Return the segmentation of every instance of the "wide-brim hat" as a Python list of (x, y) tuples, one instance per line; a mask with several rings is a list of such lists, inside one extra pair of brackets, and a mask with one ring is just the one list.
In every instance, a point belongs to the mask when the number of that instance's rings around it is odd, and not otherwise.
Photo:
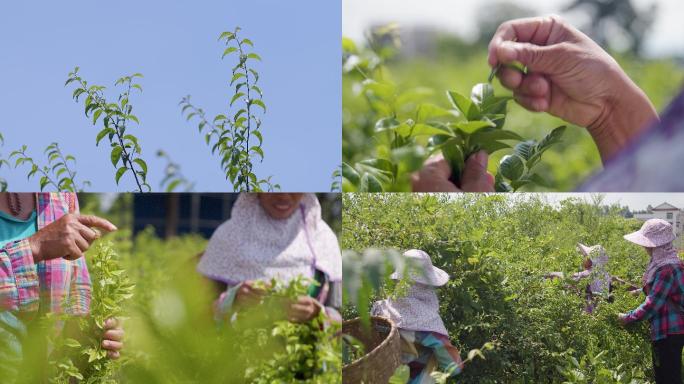
[(405, 266), (395, 271), (390, 277), (395, 280), (400, 280), (407, 271), (410, 278), (415, 282), (427, 285), (436, 286), (441, 286), (446, 284), (449, 279), (449, 275), (443, 270), (432, 265), (430, 256), (422, 250), (412, 249), (404, 253), (403, 256), (408, 259)]
[(676, 237), (673, 232), (672, 225), (667, 221), (660, 219), (651, 219), (646, 221), (638, 231), (623, 236), (625, 240), (646, 247), (653, 248), (662, 246), (670, 243), (675, 240)]
[(581, 243), (577, 243), (577, 250), (581, 253), (586, 257), (588, 257), (591, 253), (593, 247), (588, 246)]

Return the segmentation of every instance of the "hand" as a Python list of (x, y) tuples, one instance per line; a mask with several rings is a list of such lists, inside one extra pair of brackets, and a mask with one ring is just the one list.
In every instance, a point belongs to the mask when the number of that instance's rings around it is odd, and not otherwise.
[(432, 157), (428, 159), (422, 169), (412, 175), (412, 188), (414, 192), (494, 192), (494, 178), (491, 174), (487, 173), (488, 155), (485, 151), (480, 151), (470, 156), (466, 161), (464, 170), (461, 177), (460, 186), (457, 186), (450, 181), (451, 171), (450, 167), (447, 162), (441, 154)]
[(119, 321), (114, 318), (106, 319), (105, 326), (105, 331), (103, 335), (102, 347), (106, 350), (109, 358), (115, 360), (120, 357), (120, 352), (123, 347), (123, 343), (124, 331)]
[(489, 44), (489, 63), (492, 67), (516, 62), (523, 63), (529, 72), (525, 75), (516, 70), (503, 65), (497, 74), (502, 85), (513, 91), (515, 100), (524, 107), (533, 111), (544, 111), (577, 125), (587, 128), (594, 139), (604, 161), (610, 158), (647, 127), (650, 122), (657, 120), (657, 112), (642, 90), (637, 87), (609, 54), (588, 37), (556, 16), (519, 19), (506, 22), (500, 26)]
[(255, 287), (255, 281), (244, 281), (241, 285), (236, 294), (235, 299), (235, 304), (238, 306), (250, 306), (259, 304), (262, 300), (266, 293), (263, 289)]
[(290, 304), (287, 312), (287, 316), (289, 321), (294, 322), (301, 323), (309, 321), (315, 317), (320, 313), (321, 307), (318, 302), (314, 299), (308, 296), (300, 296), (296, 302)]
[(117, 230), (116, 226), (104, 219), (95, 216), (72, 214), (67, 214), (58, 220), (48, 225), (30, 237), (29, 241), (33, 257), (35, 262), (63, 257), (69, 260), (75, 260), (81, 257), (89, 248), (94, 241), (100, 237), (100, 233), (95, 228), (110, 232)]

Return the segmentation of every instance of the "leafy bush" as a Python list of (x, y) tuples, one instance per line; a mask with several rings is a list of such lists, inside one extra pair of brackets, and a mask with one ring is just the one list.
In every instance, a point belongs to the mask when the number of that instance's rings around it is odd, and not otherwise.
[[(567, 199), (555, 206), (544, 201), (543, 195), (525, 195), (515, 196), (470, 194), (456, 195), (347, 194), (343, 197), (344, 213), (342, 247), (356, 252), (345, 252), (345, 318), (368, 312), (370, 303), (377, 298), (370, 283), (387, 284), (383, 269), (371, 267), (389, 261), (384, 252), (361, 252), (367, 248), (404, 250), (414, 248), (423, 249), (431, 255), (434, 264), (448, 272), (451, 278), (448, 284), (438, 290), (441, 305), (440, 314), (450, 334), (452, 343), (462, 351), (480, 348), (488, 342), (495, 348), (482, 351), (484, 359), (471, 360), (457, 382), (490, 383), (505, 382), (585, 382), (572, 375), (581, 373), (587, 382), (652, 382), (649, 333), (644, 322), (623, 329), (617, 322), (617, 314), (635, 308), (644, 298), (634, 297), (617, 287), (612, 304), (603, 300), (592, 316), (584, 313), (584, 299), (576, 290), (583, 291), (586, 280), (567, 288), (568, 281), (545, 280), (543, 275), (552, 271), (563, 271), (568, 274), (579, 270), (583, 257), (575, 250), (576, 242), (604, 245), (610, 254), (609, 272), (630, 282), (638, 282), (647, 262), (647, 255), (639, 248), (623, 240), (622, 235), (639, 228), (638, 220), (622, 218), (620, 207)], [(354, 269), (361, 278), (354, 278)]]

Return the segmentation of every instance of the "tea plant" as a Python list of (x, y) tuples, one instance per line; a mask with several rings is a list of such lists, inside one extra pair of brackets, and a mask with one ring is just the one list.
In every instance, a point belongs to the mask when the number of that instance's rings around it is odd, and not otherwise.
[(142, 86), (134, 82), (138, 78), (142, 78), (142, 74), (137, 73), (130, 76), (125, 76), (115, 81), (115, 86), (120, 86), (124, 89), (119, 95), (116, 102), (108, 102), (103, 92), (107, 87), (96, 85), (88, 86), (88, 82), (81, 77), (78, 66), (69, 75), (65, 85), (72, 83), (77, 84), (72, 96), (77, 103), (81, 96), (85, 95), (84, 105), (86, 118), (92, 116), (92, 124), (96, 126), (102, 116), (102, 128), (96, 136), (96, 146), (104, 139), (108, 139), (111, 149), (110, 158), (112, 165), (116, 168), (115, 180), (117, 184), (124, 175), (128, 173), (133, 177), (138, 192), (148, 192), (152, 190), (146, 180), (148, 169), (147, 164), (141, 156), (142, 150), (137, 137), (127, 131), (132, 123), (140, 124), (138, 118), (132, 114), (133, 106), (130, 102), (131, 93), (134, 89), (142, 93)]
[(331, 175), (333, 182), (332, 180), (330, 191), (333, 192), (342, 192), (342, 180), (341, 182), (342, 174), (342, 167), (340, 166), (333, 171), (332, 176)]
[(166, 164), (164, 171), (165, 175), (160, 183), (160, 187), (166, 192), (173, 192), (179, 188), (186, 192), (191, 192), (194, 188), (194, 183), (190, 181), (182, 174), (180, 165), (174, 162), (168, 154), (162, 150), (158, 150), (157, 156), (165, 160)]
[(26, 178), (30, 179), (35, 176), (39, 176), (39, 183), (41, 192), (50, 186), (56, 191), (81, 192), (92, 183), (88, 181), (83, 181), (80, 186), (76, 178), (77, 173), (72, 169), (76, 164), (76, 159), (71, 155), (64, 155), (57, 143), (52, 143), (45, 148), (44, 153), (48, 159), (48, 164), (43, 166), (39, 165), (26, 152), (28, 148), (25, 144), (21, 149), (14, 151), (10, 154), (10, 159), (14, 160), (15, 168), (23, 165), (27, 165), (31, 168)]
[(236, 27), (234, 31), (221, 33), (218, 40), (224, 43), (226, 47), (221, 58), (228, 56), (235, 57), (237, 62), (231, 71), (230, 87), (234, 87), (229, 104), (229, 110), (224, 114), (218, 114), (210, 122), (204, 110), (193, 105), (188, 95), (181, 100), (182, 112), (188, 121), (195, 118), (199, 121), (198, 130), (204, 137), (206, 143), (211, 146), (212, 154), (217, 153), (221, 160), (221, 166), (225, 174), (226, 179), (230, 181), (236, 191), (256, 192), (278, 190), (281, 186), (272, 183), (271, 178), (259, 179), (253, 171), (253, 166), (256, 159), (262, 162), (264, 158), (264, 153), (262, 148), (263, 136), (261, 132), (262, 116), (266, 111), (266, 106), (263, 100), (263, 92), (259, 85), (259, 73), (252, 64), (256, 61), (261, 61), (261, 57), (252, 51), (254, 45), (252, 41), (239, 35), (241, 28)]
[(114, 250), (112, 243), (99, 243), (96, 248), (95, 252), (89, 252), (86, 257), (93, 287), (92, 291), (91, 310), (88, 317), (69, 321), (77, 321), (79, 330), (84, 339), (79, 341), (73, 338), (53, 338), (54, 348), (50, 365), (53, 371), (50, 375), (50, 383), (61, 384), (68, 384), (74, 378), (84, 383), (117, 383), (116, 375), (126, 359), (113, 360), (108, 358), (106, 350), (101, 347), (105, 321), (112, 318), (120, 319), (124, 314), (125, 305), (133, 296), (134, 286), (123, 268), (120, 258)]
[(431, 195), (396, 194), (344, 194), (343, 198), (344, 214), (341, 247), (348, 250), (343, 255), (345, 295), (344, 317), (348, 319), (367, 314), (373, 301), (387, 296), (374, 288), (391, 282), (386, 281), (387, 268), (392, 269), (397, 253), (388, 249), (422, 249), (431, 255), (433, 264), (449, 273), (450, 281), (436, 291), (440, 300), (440, 313), (454, 346), (463, 351), (478, 349), (490, 341), (493, 348), (482, 352), (485, 358), (471, 360), (456, 380), (465, 383), (540, 382), (548, 383), (653, 382), (648, 325), (642, 322), (625, 328), (618, 321), (618, 314), (636, 308), (645, 298), (632, 295), (619, 286), (614, 289), (612, 302), (601, 299), (593, 314), (585, 313), (584, 289), (589, 282), (584, 279), (569, 288), (565, 281), (544, 279), (549, 271), (563, 271), (567, 276), (582, 269), (583, 258), (575, 249), (577, 242), (604, 245), (610, 256), (608, 271), (614, 276), (629, 282), (639, 281), (649, 257), (642, 249), (625, 241), (622, 236), (639, 228), (641, 222), (621, 216), (622, 207), (601, 205), (600, 200), (590, 203), (572, 198), (552, 205), (538, 195), (435, 194)]
[(392, 57), (392, 51), (369, 38), (369, 49), (359, 50), (351, 40), (343, 39), (345, 76), (355, 80), (358, 94), (365, 99), (373, 113), (368, 119), (374, 119), (373, 137), (375, 157), (359, 161), (354, 164), (344, 162), (342, 171), (344, 190), (364, 192), (405, 191), (410, 189), (409, 177), (411, 173), (420, 169), (423, 163), (430, 155), (438, 152), (444, 155), (452, 170), (451, 180), (458, 186), (467, 158), (475, 152), (483, 150), (490, 154), (502, 150), (514, 148), (513, 153), (499, 164), (495, 186), (497, 191), (512, 191), (529, 184), (539, 184), (549, 187), (549, 183), (533, 171), (544, 151), (559, 141), (565, 127), (558, 127), (540, 141), (526, 140), (515, 132), (504, 129), (509, 96), (496, 96), (490, 83), (475, 84), (469, 98), (451, 90), (446, 93), (450, 106), (435, 105), (424, 100), (433, 93), (431, 89), (419, 88), (403, 89), (393, 81), (384, 61)]

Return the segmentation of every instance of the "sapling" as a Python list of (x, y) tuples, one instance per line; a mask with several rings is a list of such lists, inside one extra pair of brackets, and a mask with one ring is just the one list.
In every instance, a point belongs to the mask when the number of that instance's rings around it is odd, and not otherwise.
[(152, 189), (147, 182), (147, 163), (141, 158), (142, 150), (137, 137), (128, 131), (132, 121), (139, 125), (139, 120), (133, 113), (133, 106), (130, 102), (131, 93), (134, 89), (142, 92), (142, 86), (135, 82), (137, 78), (142, 78), (142, 74), (138, 73), (120, 78), (115, 82), (115, 86), (120, 86), (124, 89), (119, 95), (116, 102), (109, 102), (104, 95), (105, 86), (91, 85), (79, 75), (79, 67), (76, 67), (69, 75), (64, 86), (74, 82), (77, 86), (72, 96), (77, 103), (80, 97), (85, 95), (85, 115), (92, 118), (92, 124), (97, 125), (101, 118), (102, 128), (96, 136), (96, 146), (106, 137), (111, 147), (110, 159), (112, 164), (116, 169), (115, 180), (117, 184), (124, 175), (128, 173), (133, 177), (138, 192), (148, 192)]
[(204, 110), (193, 105), (189, 96), (184, 97), (179, 104), (188, 121), (193, 118), (197, 118), (199, 132), (204, 135), (205, 142), (211, 146), (212, 154), (218, 153), (226, 179), (230, 181), (236, 191), (257, 192), (278, 190), (281, 186), (272, 183), (271, 177), (259, 180), (253, 170), (254, 160), (263, 161), (264, 157), (262, 146), (263, 141), (261, 116), (266, 112), (266, 105), (263, 100), (263, 92), (259, 85), (259, 73), (252, 64), (257, 61), (261, 61), (261, 57), (252, 51), (254, 45), (252, 41), (239, 35), (241, 28), (236, 27), (234, 31), (221, 33), (218, 40), (226, 45), (222, 58), (235, 57), (236, 63), (231, 72), (230, 87), (234, 87), (229, 104), (229, 110), (224, 114), (218, 114), (210, 121)]
[[(0, 192), (3, 192), (7, 190), (8, 184), (6, 180), (4, 178), (0, 177)], [(9, 162), (3, 158), (2, 154), (0, 152), (0, 170), (4, 166), (8, 168), (10, 167)], [(0, 134), (0, 146), (1, 148), (4, 144), (4, 138), (1, 132)]]
[(71, 378), (75, 378), (84, 383), (117, 383), (115, 375), (125, 361), (125, 357), (114, 361), (107, 356), (107, 351), (102, 348), (102, 339), (107, 319), (116, 318), (121, 322), (126, 302), (132, 298), (134, 287), (121, 265), (121, 261), (110, 242), (98, 243), (94, 252), (89, 252), (86, 257), (92, 284), (92, 295), (90, 312), (88, 316), (70, 321), (76, 321), (83, 339), (56, 337), (53, 341), (54, 345), (52, 354), (50, 382), (55, 384), (70, 383)]
[(15, 168), (23, 165), (27, 165), (31, 168), (26, 178), (30, 179), (35, 176), (39, 176), (39, 182), (41, 191), (51, 187), (56, 191), (81, 192), (92, 183), (88, 181), (83, 181), (80, 186), (76, 178), (77, 173), (73, 168), (76, 164), (76, 160), (74, 156), (70, 155), (64, 155), (57, 143), (52, 143), (45, 148), (44, 153), (48, 159), (48, 164), (41, 166), (31, 157), (27, 153), (28, 147), (24, 144), (21, 149), (13, 151), (10, 155), (10, 159), (15, 160)]
[(189, 181), (182, 173), (180, 165), (173, 161), (171, 157), (164, 150), (158, 150), (157, 156), (165, 160), (166, 164), (164, 173), (165, 173), (164, 177), (160, 183), (160, 188), (164, 189), (167, 192), (173, 192), (179, 188), (186, 192), (191, 192), (194, 188), (194, 182)]

